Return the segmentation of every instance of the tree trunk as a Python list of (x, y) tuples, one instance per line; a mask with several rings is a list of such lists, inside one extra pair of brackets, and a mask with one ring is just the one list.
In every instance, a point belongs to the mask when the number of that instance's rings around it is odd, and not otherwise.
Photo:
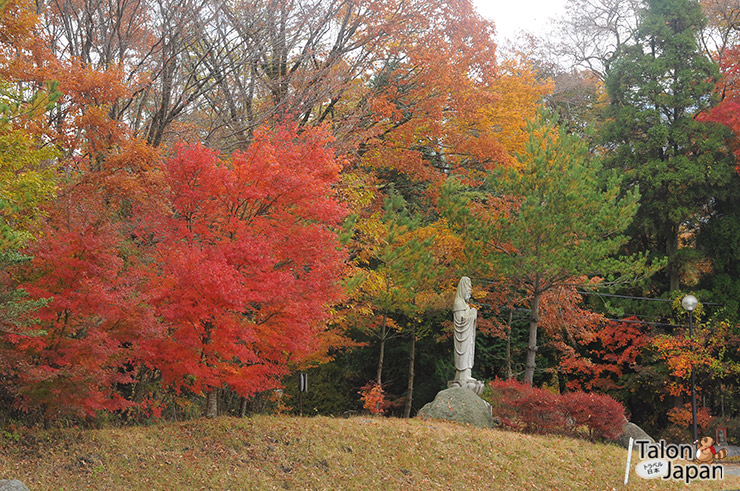
[(416, 332), (416, 328), (413, 324), (411, 331), (411, 339), (409, 365), (409, 371), (406, 403), (404, 413), (404, 418), (410, 418), (413, 398), (414, 376), (415, 354)]
[(530, 319), (529, 332), (529, 337), (526, 362), (524, 382), (530, 385), (532, 385), (536, 365), (535, 358), (537, 350), (537, 334), (540, 306), (540, 301), (542, 293), (537, 287), (537, 284), (533, 294), (533, 299)]
[(384, 354), (387, 331), (386, 316), (383, 317), (383, 322), (381, 327), (380, 344), (379, 348), (380, 348), (378, 364), (376, 378), (377, 385), (382, 386), (382, 374), (384, 359)]
[(206, 418), (213, 418), (217, 417), (218, 413), (218, 389), (214, 388), (207, 393), (206, 405), (206, 409), (205, 414)]
[(247, 398), (245, 397), (241, 397), (239, 415), (242, 419), (246, 416), (247, 402)]
[(513, 308), (509, 310), (509, 314), (507, 326), (506, 352), (506, 360), (507, 380), (511, 380), (513, 378), (511, 358), (511, 328), (513, 316)]

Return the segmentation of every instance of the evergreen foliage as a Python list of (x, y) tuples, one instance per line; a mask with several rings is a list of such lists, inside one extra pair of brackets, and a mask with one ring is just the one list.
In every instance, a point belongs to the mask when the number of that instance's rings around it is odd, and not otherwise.
[(679, 249), (679, 236), (706, 217), (716, 199), (722, 197), (733, 172), (734, 161), (728, 150), (728, 130), (720, 125), (698, 121), (697, 116), (716, 102), (715, 83), (719, 76), (717, 65), (700, 52), (697, 36), (706, 23), (698, 2), (688, 0), (649, 0), (642, 14), (636, 43), (623, 51), (614, 62), (606, 81), (610, 101), (601, 135), (604, 144), (611, 152), (607, 159), (607, 167), (618, 170), (623, 176), (622, 188), (626, 192), (639, 186), (642, 198), (630, 235), (633, 249), (668, 258), (663, 289), (673, 291), (679, 289), (681, 268), (692, 259)]
[(528, 126), (530, 137), (524, 154), (519, 157), (521, 168), (492, 172), (479, 192), (468, 192), (458, 183), (451, 181), (444, 187), (442, 204), (452, 221), (459, 224), (475, 259), (485, 274), (515, 282), (531, 299), (530, 335), (525, 380), (531, 384), (535, 367), (534, 358), (537, 351), (537, 328), (542, 294), (556, 287), (569, 283), (577, 276), (617, 274), (626, 278), (643, 273), (647, 269), (644, 256), (613, 256), (627, 239), (623, 232), (630, 223), (636, 209), (639, 196), (636, 189), (620, 196), (616, 173), (610, 175), (604, 187), (600, 184), (601, 162), (590, 154), (586, 144), (579, 138), (560, 129), (543, 114)]

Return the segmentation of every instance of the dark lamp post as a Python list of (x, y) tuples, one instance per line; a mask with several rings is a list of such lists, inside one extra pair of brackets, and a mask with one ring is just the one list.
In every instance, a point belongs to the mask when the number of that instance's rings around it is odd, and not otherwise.
[[(697, 419), (697, 411), (696, 394), (694, 370), (692, 364), (691, 373), (692, 406), (692, 416), (693, 434), (694, 442), (698, 442)], [(693, 312), (696, 308), (698, 304), (698, 300), (692, 295), (687, 295), (681, 299), (681, 304), (684, 309), (689, 312), (689, 321), (690, 335), (693, 343)]]

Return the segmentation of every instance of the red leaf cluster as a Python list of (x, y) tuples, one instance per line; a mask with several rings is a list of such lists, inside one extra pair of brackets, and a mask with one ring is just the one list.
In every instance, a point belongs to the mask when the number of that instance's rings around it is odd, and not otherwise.
[(181, 145), (166, 165), (168, 213), (142, 214), (140, 235), (151, 249), (152, 261), (142, 273), (147, 287), (147, 299), (168, 330), (165, 337), (153, 344), (154, 362), (166, 385), (197, 392), (228, 386), (245, 397), (276, 385), (276, 377), (286, 372), (288, 361), (297, 363), (325, 347), (320, 343), (328, 306), (338, 299), (343, 260), (334, 231), (346, 212), (331, 196), (340, 169), (327, 147), (327, 137), (318, 129), (298, 135), (295, 127), (283, 127), (271, 132), (260, 131), (246, 153), (235, 153), (231, 159), (223, 160), (214, 152), (199, 145)]
[(376, 414), (383, 415), (388, 405), (385, 399), (384, 392), (382, 386), (374, 381), (370, 381), (366, 385), (362, 387), (359, 393), (363, 402), (363, 408), (367, 410), (372, 414)]
[(567, 374), (571, 379), (568, 383), (569, 389), (595, 389), (606, 390), (618, 388), (618, 380), (627, 371), (635, 367), (643, 348), (651, 342), (651, 338), (644, 326), (637, 318), (631, 317), (620, 321), (609, 320), (595, 325), (589, 332), (588, 337), (579, 337), (577, 347), (564, 344), (558, 370), (561, 374)]
[(610, 396), (576, 391), (559, 394), (543, 388), (538, 388), (513, 380), (504, 381), (497, 379), (489, 383), (494, 392), (491, 397), (494, 416), (500, 418), (504, 425), (515, 430), (545, 434), (555, 433), (559, 434), (578, 435), (582, 428), (587, 429), (590, 438), (615, 438), (620, 436), (625, 419), (625, 408)]
[(568, 422), (573, 433), (581, 426), (588, 428), (590, 439), (599, 438), (615, 439), (621, 435), (625, 420), (625, 409), (619, 402), (607, 395), (577, 391), (561, 394), (561, 404), (568, 417)]
[(88, 188), (78, 195), (66, 193), (57, 202), (43, 231), (43, 237), (28, 252), (34, 256), (26, 272), (27, 280), (23, 287), (33, 299), (47, 299), (48, 303), (38, 311), (36, 323), (32, 319), (0, 337), (0, 357), (5, 358), (4, 371), (13, 382), (12, 388), (21, 406), (27, 409), (42, 407), (48, 415), (67, 411), (91, 414), (98, 410), (118, 410), (132, 405), (117, 390), (119, 384), (131, 383), (134, 373), (131, 368), (140, 358), (140, 341), (156, 335), (148, 311), (140, 302), (136, 288), (136, 278), (130, 274), (120, 250), (123, 241), (119, 229), (107, 216), (103, 197)]

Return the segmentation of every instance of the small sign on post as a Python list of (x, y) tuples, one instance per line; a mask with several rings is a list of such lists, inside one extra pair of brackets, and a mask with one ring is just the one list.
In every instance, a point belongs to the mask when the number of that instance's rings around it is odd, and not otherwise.
[(307, 392), (307, 373), (299, 373), (299, 383), (298, 387), (299, 403), (299, 416), (303, 417), (302, 416), (302, 396), (303, 392)]
[(724, 427), (718, 427), (716, 430), (716, 437), (715, 441), (716, 441), (718, 445), (727, 445), (727, 429)]

